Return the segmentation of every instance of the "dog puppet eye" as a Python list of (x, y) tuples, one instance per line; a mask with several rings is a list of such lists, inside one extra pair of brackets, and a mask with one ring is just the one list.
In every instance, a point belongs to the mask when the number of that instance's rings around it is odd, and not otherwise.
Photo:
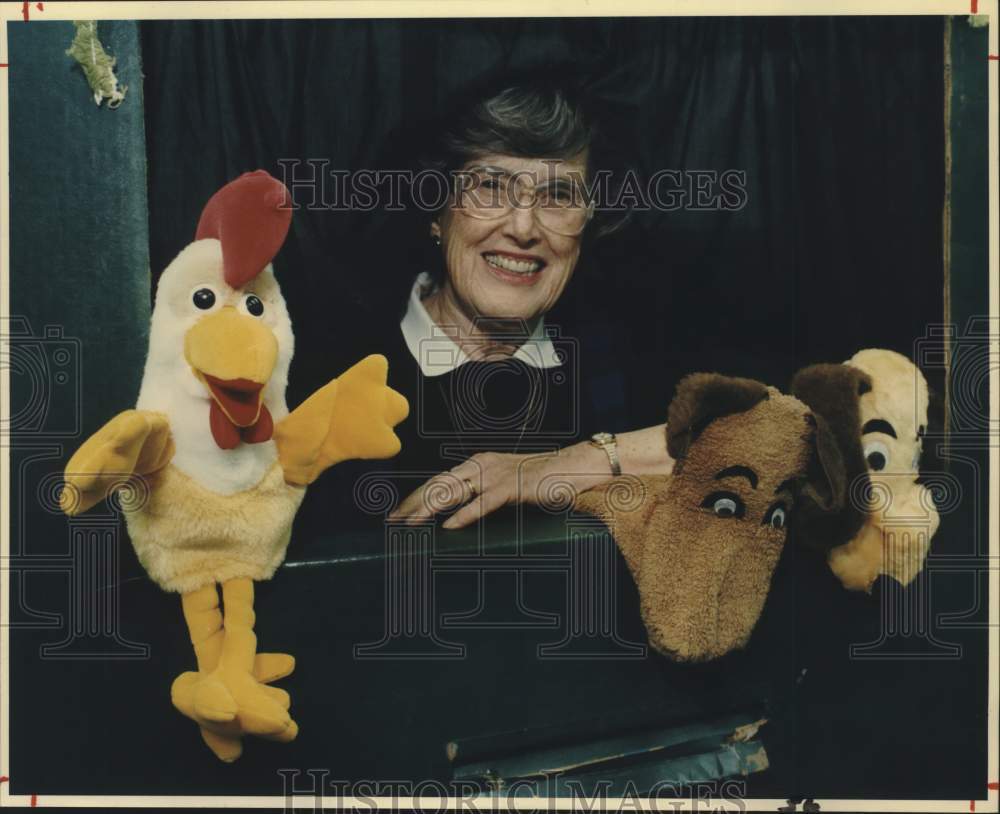
[(700, 507), (711, 509), (719, 518), (742, 518), (745, 513), (745, 506), (742, 500), (735, 493), (719, 491), (709, 494), (702, 503)]
[(783, 529), (787, 521), (787, 509), (784, 503), (778, 502), (771, 506), (765, 514), (762, 525), (768, 525), (775, 529)]
[(889, 452), (887, 446), (880, 441), (872, 440), (865, 444), (863, 450), (864, 456), (868, 466), (873, 471), (880, 471), (885, 469), (889, 462)]

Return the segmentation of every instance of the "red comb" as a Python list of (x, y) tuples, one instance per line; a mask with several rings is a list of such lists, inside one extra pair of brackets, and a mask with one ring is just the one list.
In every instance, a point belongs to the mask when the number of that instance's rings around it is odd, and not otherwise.
[(233, 288), (240, 288), (260, 273), (278, 252), (287, 234), (291, 219), (291, 202), (290, 195), (285, 185), (261, 169), (243, 174), (217, 191), (203, 208), (194, 239), (214, 238), (221, 241), (225, 282)]

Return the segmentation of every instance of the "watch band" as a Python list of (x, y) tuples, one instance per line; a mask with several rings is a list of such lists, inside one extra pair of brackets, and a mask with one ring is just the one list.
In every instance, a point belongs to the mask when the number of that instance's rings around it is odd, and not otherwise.
[(603, 450), (607, 455), (612, 473), (615, 477), (621, 475), (621, 468), (617, 448), (616, 439), (613, 433), (600, 432), (593, 435), (589, 441), (592, 445)]

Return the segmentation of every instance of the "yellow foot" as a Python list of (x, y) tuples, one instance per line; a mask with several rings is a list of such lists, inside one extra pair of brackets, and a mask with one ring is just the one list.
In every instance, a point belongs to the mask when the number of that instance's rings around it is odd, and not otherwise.
[(195, 672), (186, 672), (177, 677), (171, 688), (172, 703), (181, 713), (209, 729), (221, 734), (253, 734), (283, 740), (292, 740), (298, 730), (288, 713), (291, 700), (287, 691), (258, 682), (254, 676), (228, 676), (229, 685), (225, 684), (220, 673), (205, 675)]
[(288, 654), (278, 653), (258, 653), (255, 657), (253, 670), (254, 676), (259, 682), (267, 684), (285, 677), (289, 675), (294, 671), (295, 663), (294, 657)]
[[(237, 719), (243, 732), (256, 735), (276, 737), (280, 739), (293, 724), (288, 711), (290, 700), (287, 693), (277, 688), (268, 687), (258, 682), (249, 674), (235, 674), (229, 673), (219, 673), (220, 678), (236, 703)], [(196, 713), (198, 710), (199, 694), (196, 692)]]
[[(288, 676), (294, 671), (295, 663), (294, 657), (288, 654), (276, 653), (260, 653), (255, 656), (254, 669), (254, 678), (262, 684), (268, 684)], [(171, 696), (174, 706), (187, 717), (196, 720), (194, 709), (194, 694), (195, 686), (202, 676), (199, 672), (188, 671), (178, 676), (172, 685)], [(290, 706), (290, 697), (287, 692), (278, 688), (265, 687), (272, 697), (287, 710)]]
[(219, 675), (214, 673), (206, 675), (199, 674), (199, 679), (194, 688), (194, 709), (195, 717), (199, 720), (213, 722), (226, 722), (234, 720), (239, 709), (237, 702), (228, 688)]
[(239, 736), (230, 736), (219, 734), (203, 727), (200, 731), (204, 742), (219, 759), (225, 762), (230, 763), (238, 759), (242, 753), (242, 742)]

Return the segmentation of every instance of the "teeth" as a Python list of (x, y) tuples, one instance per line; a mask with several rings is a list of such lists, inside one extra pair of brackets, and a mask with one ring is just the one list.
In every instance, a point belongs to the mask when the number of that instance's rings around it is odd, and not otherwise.
[(541, 261), (533, 260), (517, 260), (500, 255), (492, 254), (488, 254), (483, 256), (489, 264), (497, 268), (520, 274), (528, 274), (536, 272), (542, 268), (543, 264)]

